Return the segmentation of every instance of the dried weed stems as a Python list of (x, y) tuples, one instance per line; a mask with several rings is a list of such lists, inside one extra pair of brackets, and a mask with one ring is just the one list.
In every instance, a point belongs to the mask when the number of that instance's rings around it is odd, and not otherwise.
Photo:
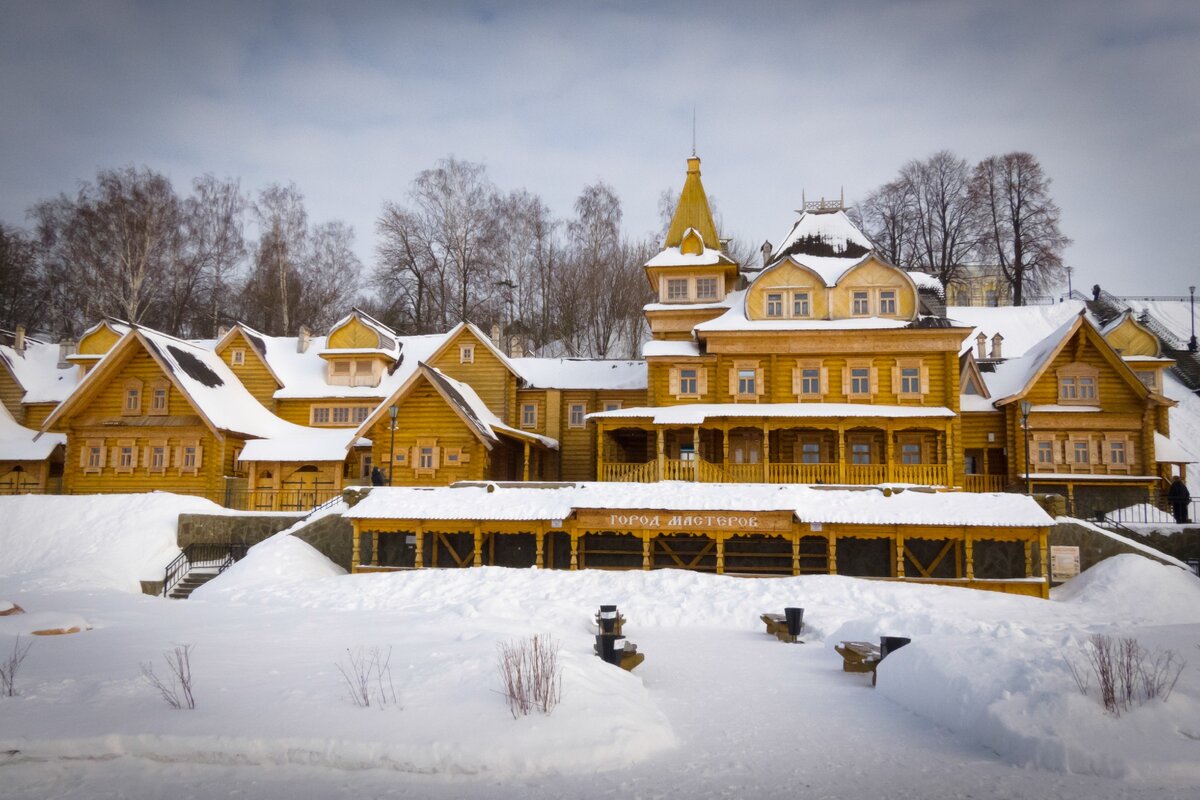
[(1064, 654), (1064, 659), (1077, 687), (1086, 696), (1091, 695), (1091, 684), (1094, 677), (1099, 697), (1106, 711), (1116, 717), (1155, 699), (1168, 700), (1186, 664), (1173, 650), (1146, 651), (1135, 638), (1117, 638), (1095, 633), (1091, 638), (1081, 657)]
[(142, 676), (159, 692), (166, 703), (175, 709), (195, 709), (192, 673), (190, 663), (191, 644), (175, 645), (171, 652), (163, 651), (163, 658), (167, 665), (168, 673), (167, 677), (160, 677), (155, 672), (151, 662), (141, 663)]
[(384, 651), (378, 647), (374, 647), (369, 650), (360, 647), (353, 650), (347, 649), (346, 660), (336, 666), (355, 706), (366, 708), (373, 705), (380, 708), (399, 705), (390, 670), (391, 647)]
[(554, 638), (548, 635), (535, 635), (528, 638), (498, 643), (498, 668), (503, 686), (503, 693), (514, 719), (528, 715), (535, 710), (546, 715), (550, 714), (561, 699), (561, 667), (558, 662), (560, 646)]
[(31, 640), (22, 647), (20, 633), (15, 640), (12, 654), (0, 663), (0, 696), (16, 696), (17, 692), (15, 686), (16, 676), (32, 645)]

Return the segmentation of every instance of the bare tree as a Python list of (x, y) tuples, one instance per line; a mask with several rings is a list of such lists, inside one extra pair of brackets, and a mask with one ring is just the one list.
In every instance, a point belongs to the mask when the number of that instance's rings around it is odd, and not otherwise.
[(944, 287), (961, 275), (962, 265), (968, 262), (980, 239), (980, 220), (976, 198), (970, 191), (970, 168), (966, 161), (943, 149), (924, 161), (910, 161), (901, 171), (901, 182), (906, 185), (911, 198), (914, 262), (917, 267), (938, 277)]
[(914, 233), (913, 229), (914, 213), (911, 188), (907, 182), (897, 179), (886, 184), (873, 191), (861, 202), (856, 210), (857, 220), (885, 258), (893, 264), (906, 269), (914, 265)]
[[(169, 329), (181, 334), (215, 336), (220, 325), (232, 321), (236, 311), (232, 289), (245, 254), (244, 223), (248, 202), (237, 179), (219, 180), (210, 174), (193, 181), (193, 194), (184, 202), (184, 233), (186, 245), (186, 275), (192, 279), (188, 283), (176, 278), (173, 307), (178, 322)], [(184, 331), (184, 317), (190, 311), (191, 317)]]
[(245, 301), (243, 315), (267, 333), (284, 336), (291, 332), (298, 289), (298, 274), (306, 257), (307, 231), (307, 216), (302, 195), (294, 184), (283, 186), (275, 184), (262, 190), (252, 208), (260, 233), (253, 269), (243, 297)]
[(348, 306), (354, 305), (359, 291), (359, 281), (362, 265), (353, 249), (354, 234), (350, 226), (340, 220), (318, 224), (312, 229), (305, 249), (307, 256), (299, 272), (299, 290), (296, 303), (296, 317), (312, 327), (322, 329), (329, 326), (344, 314)]
[(44, 323), (44, 316), (48, 304), (47, 285), (40, 271), (35, 242), (23, 231), (0, 224), (0, 327), (11, 329), (18, 325), (34, 326)]
[(990, 157), (976, 165), (972, 178), (971, 191), (985, 219), (984, 245), (989, 255), (995, 258), (1005, 280), (1011, 288), (1014, 305), (1024, 305), (1026, 288), (1043, 289), (1060, 280), (1063, 267), (1062, 252), (1072, 241), (1059, 230), (1060, 209), (1050, 196), (1050, 182), (1035, 156), (1026, 152), (1014, 152)]

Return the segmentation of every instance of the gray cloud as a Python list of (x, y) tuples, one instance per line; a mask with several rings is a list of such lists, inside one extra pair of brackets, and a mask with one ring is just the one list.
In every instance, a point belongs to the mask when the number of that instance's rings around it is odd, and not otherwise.
[(370, 261), (375, 217), (384, 199), (401, 199), (414, 174), (447, 154), (486, 162), (498, 185), (537, 191), (563, 216), (584, 184), (602, 178), (618, 188), (631, 231), (653, 231), (659, 190), (680, 184), (695, 104), (707, 188), (718, 197), (729, 233), (756, 241), (785, 233), (801, 194), (858, 197), (893, 176), (904, 161), (947, 147), (972, 160), (1017, 148), (1035, 152), (1053, 178), (1080, 283), (1099, 282), (1123, 293), (1180, 293), (1200, 275), (1187, 237), (1200, 197), (1200, 16), (1194, 3), (951, 3), (937, 2), (690, 4), (439, 4), (431, 8), (384, 3), (294, 6), (290, 4), (4, 3), (0, 8), (0, 220), (19, 223), (31, 202), (72, 188), (102, 167), (141, 162), (164, 171), (179, 185), (204, 172), (241, 176), (247, 189), (293, 179), (305, 193), (314, 219), (346, 218), (358, 231), (362, 256)]

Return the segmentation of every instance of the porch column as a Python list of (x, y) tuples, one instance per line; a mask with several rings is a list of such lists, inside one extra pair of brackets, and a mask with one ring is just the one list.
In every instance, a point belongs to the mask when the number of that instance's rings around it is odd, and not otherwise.
[(570, 540), (570, 557), (569, 570), (573, 571), (578, 569), (578, 536), (574, 530), (569, 532)]
[(965, 533), (964, 551), (965, 571), (965, 578), (969, 581), (974, 581), (974, 557), (973, 552), (974, 536), (968, 529)]
[(1032, 558), (1033, 554), (1033, 542), (1028, 540), (1023, 543), (1024, 547), (1025, 563), (1024, 577), (1028, 578), (1033, 576), (1032, 568), (1033, 564)]
[(729, 425), (726, 421), (722, 426), (722, 468), (727, 474), (729, 455)]
[(797, 525), (793, 524), (792, 537), (792, 575), (799, 575), (800, 567), (799, 555), (801, 534), (799, 532)]
[(424, 536), (424, 525), (416, 525), (415, 544), (414, 568), (424, 568), (423, 540)]
[(604, 471), (604, 425), (603, 421), (597, 421), (596, 446), (597, 481), (601, 481), (605, 480)]
[(1041, 577), (1046, 580), (1048, 584), (1050, 573), (1049, 569), (1050, 565), (1050, 556), (1048, 540), (1048, 533), (1044, 530), (1039, 537), (1040, 567)]
[(528, 441), (525, 441), (523, 449), (523, 462), (522, 481), (529, 481), (530, 451), (530, 445)]
[(847, 471), (845, 447), (845, 431), (844, 424), (839, 422), (837, 428), (837, 454), (838, 476), (838, 482), (844, 484), (847, 482)]
[(894, 445), (894, 424), (890, 421), (885, 424), (885, 449), (884, 453), (885, 465), (885, 481), (890, 482), (895, 482)]
[(724, 560), (724, 547), (725, 541), (721, 533), (714, 534), (716, 541), (716, 570), (717, 574), (724, 574), (725, 569)]
[(945, 421), (945, 431), (942, 444), (943, 450), (941, 461), (945, 474), (944, 478), (946, 486), (956, 486), (955, 475), (955, 469), (966, 469), (960, 457), (955, 464), (954, 458), (952, 418)]
[(477, 567), (482, 566), (482, 539), (481, 524), (475, 523), (473, 530), (473, 566)]
[(543, 568), (543, 563), (545, 528), (544, 524), (540, 524), (535, 534), (535, 566), (539, 568)]
[(693, 481), (700, 481), (700, 441), (699, 426), (693, 426), (693, 452), (694, 456), (693, 467)]
[(649, 531), (641, 531), (642, 536), (643, 562), (642, 566), (643, 570), (650, 570), (652, 562), (651, 555), (651, 540)]
[(769, 465), (770, 457), (769, 430), (768, 424), (765, 421), (762, 426), (763, 452), (763, 482), (766, 483), (770, 481)]
[(351, 573), (357, 573), (361, 558), (361, 531), (359, 522), (356, 519), (353, 523), (352, 553), (351, 566)]
[(901, 578), (905, 578), (904, 549), (905, 545), (903, 532), (897, 529), (895, 537), (896, 556), (895, 571), (895, 577)]
[(827, 568), (828, 574), (837, 575), (837, 538), (835, 532), (831, 531), (826, 534), (827, 538)]
[(655, 429), (656, 437), (657, 480), (662, 481), (665, 477), (665, 450), (664, 429), (660, 427)]
[(372, 531), (372, 553), (371, 566), (379, 566), (379, 531)]

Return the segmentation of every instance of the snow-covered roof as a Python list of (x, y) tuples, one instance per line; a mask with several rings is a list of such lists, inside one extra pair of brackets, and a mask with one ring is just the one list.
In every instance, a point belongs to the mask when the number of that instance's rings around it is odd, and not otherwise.
[(701, 355), (698, 343), (693, 340), (657, 340), (653, 339), (645, 342), (642, 348), (642, 354), (644, 358), (658, 357), (662, 356), (671, 357), (697, 357)]
[(631, 390), (646, 389), (648, 380), (646, 362), (638, 360), (617, 360), (521, 357), (508, 359), (529, 386), (536, 388), (559, 389)]
[(329, 330), (333, 332), (355, 319), (378, 334), (380, 338), (380, 346), (376, 348), (363, 348), (356, 351), (352, 350), (335, 349), (324, 351), (331, 354), (355, 352), (388, 355), (394, 357), (398, 354), (400, 347), (399, 336), (395, 331), (358, 308), (354, 308), (350, 313), (333, 324)]
[(6, 364), (25, 393), (22, 398), (22, 403), (35, 403), (60, 402), (67, 397), (79, 381), (79, 370), (74, 364), (59, 368), (60, 345), (28, 341), (25, 350), (21, 353), (6, 345), (0, 345), (0, 360)]
[(422, 519), (541, 520), (565, 520), (577, 509), (701, 512), (791, 511), (801, 523), (944, 525), (948, 526), (1047, 527), (1054, 523), (1032, 498), (1017, 494), (908, 491), (884, 492), (877, 488), (820, 488), (801, 485), (745, 484), (717, 484), (664, 481), (656, 483), (586, 483), (548, 488), (519, 487), (489, 484), (426, 488), (376, 487), (345, 516), (358, 519)]
[(1167, 463), (1180, 464), (1197, 463), (1191, 454), (1171, 439), (1156, 431), (1154, 435), (1155, 449), (1155, 458), (1157, 463)]
[(950, 306), (946, 307), (946, 317), (966, 327), (973, 327), (972, 333), (962, 342), (960, 353), (975, 348), (977, 335), (982, 332), (988, 340), (989, 353), (992, 336), (999, 332), (1003, 338), (1002, 353), (1006, 358), (1016, 358), (1024, 354), (1069, 320), (1073, 320), (1086, 307), (1082, 301), (1072, 300), (1057, 304), (1014, 307)]
[(643, 265), (648, 268), (681, 266), (685, 267), (723, 265), (733, 265), (734, 262), (717, 249), (710, 248), (706, 246), (700, 254), (684, 254), (680, 247), (666, 247)]
[(66, 443), (66, 434), (50, 433), (41, 436), (35, 441), (36, 431), (19, 425), (4, 405), (0, 403), (0, 461), (39, 461), (48, 458), (56, 447)]
[(834, 287), (847, 271), (865, 262), (870, 257), (870, 253), (857, 258), (847, 258), (797, 254), (786, 257), (792, 261), (811, 270), (817, 274), (827, 287)]
[(944, 418), (956, 416), (951, 409), (939, 406), (911, 406), (840, 403), (731, 403), (716, 404), (697, 403), (672, 406), (624, 408), (588, 414), (589, 419), (649, 419), (656, 425), (696, 425), (704, 423), (707, 419), (760, 417), (781, 418)]
[(1086, 324), (1078, 311), (1048, 335), (1034, 345), (1022, 357), (1009, 359), (996, 365), (993, 372), (984, 375), (988, 388), (997, 404), (1019, 393), (1026, 388), (1029, 382), (1058, 351), (1063, 342), (1074, 333), (1078, 325)]
[(834, 252), (857, 252), (861, 256), (861, 250), (873, 251), (874, 245), (849, 218), (842, 209), (828, 213), (818, 213), (807, 211), (802, 213), (789, 232), (771, 254), (767, 263), (773, 262), (785, 256), (802, 251), (807, 241), (818, 240)]
[(933, 291), (940, 296), (944, 296), (944, 287), (940, 279), (933, 275), (927, 273), (916, 271), (906, 271), (909, 277), (919, 289)]
[(483, 438), (493, 442), (498, 440), (498, 433), (503, 433), (517, 438), (537, 441), (548, 448), (558, 449), (558, 441), (552, 438), (509, 426), (496, 416), (470, 385), (449, 377), (444, 373), (426, 364), (421, 364), (420, 369), (433, 384), (458, 408), (465, 420), (477, 430)]

